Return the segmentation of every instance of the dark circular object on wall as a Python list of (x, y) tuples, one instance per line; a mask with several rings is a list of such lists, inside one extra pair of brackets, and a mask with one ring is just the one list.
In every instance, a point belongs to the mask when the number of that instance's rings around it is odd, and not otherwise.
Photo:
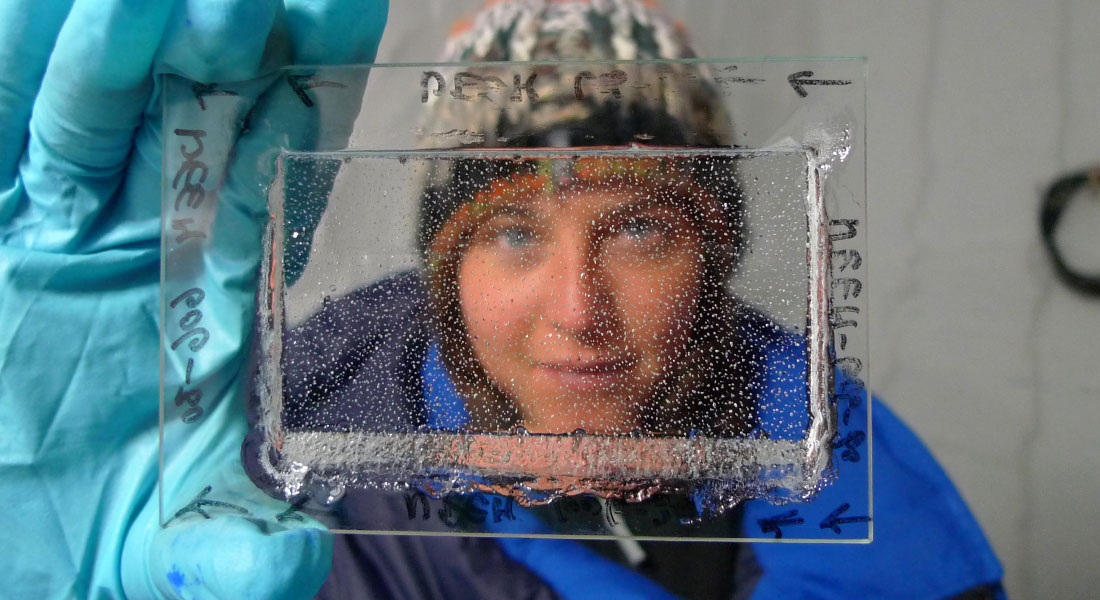
[[(1082, 191), (1088, 188), (1100, 191), (1100, 166), (1092, 169), (1071, 173), (1055, 181), (1044, 194), (1040, 217), (1042, 239), (1053, 261), (1058, 275), (1068, 286), (1082, 293), (1092, 296), (1100, 296), (1100, 275), (1088, 275), (1075, 270), (1067, 263), (1055, 239), (1055, 233), (1067, 206)], [(1100, 236), (1096, 239), (1100, 244)]]

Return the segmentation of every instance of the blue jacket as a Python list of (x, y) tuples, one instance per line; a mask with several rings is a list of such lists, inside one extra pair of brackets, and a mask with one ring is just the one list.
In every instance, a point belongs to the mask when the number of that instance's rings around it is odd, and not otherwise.
[[(873, 542), (865, 544), (788, 544), (762, 541), (736, 544), (656, 542), (642, 544), (649, 557), (640, 567), (630, 569), (614, 545), (555, 539), (363, 535), (337, 536), (332, 573), (321, 592), (321, 598), (530, 598), (633, 597), (834, 598), (1001, 598), (1001, 567), (965, 503), (922, 443), (882, 403), (874, 402), (870, 429), (861, 406), (849, 406), (834, 445), (840, 478), (809, 503), (777, 506), (750, 500), (730, 516), (731, 527), (750, 537), (837, 539), (839, 532), (863, 534), (873, 524)], [(425, 291), (416, 273), (396, 276), (332, 302), (289, 335), (284, 346), (285, 397), (299, 399), (284, 408), (287, 428), (345, 429), (366, 423), (381, 430), (426, 425), (449, 429), (462, 414), (434, 347)], [(403, 530), (416, 510), (404, 496), (368, 490), (349, 490), (337, 507), (336, 521), (349, 528)], [(844, 477), (845, 469), (861, 469), (873, 458), (874, 512), (865, 514), (868, 491), (861, 477)], [(770, 354), (783, 351), (782, 334), (773, 334)], [(779, 365), (792, 363), (771, 355), (769, 370), (782, 371)], [(484, 513), (497, 507), (486, 500)]]

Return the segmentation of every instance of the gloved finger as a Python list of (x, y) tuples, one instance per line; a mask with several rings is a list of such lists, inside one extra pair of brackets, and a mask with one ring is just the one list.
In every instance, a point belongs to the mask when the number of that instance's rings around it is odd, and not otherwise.
[[(136, 127), (143, 126), (139, 134), (158, 135), (159, 122), (149, 116), (159, 114), (159, 105), (152, 100), (155, 87), (152, 67), (162, 44), (177, 68), (203, 77), (211, 75), (253, 76), (256, 70), (273, 69), (286, 59), (285, 43), (272, 45), (284, 48), (283, 56), (268, 51), (268, 29), (252, 30), (255, 22), (275, 24), (282, 9), (278, 0), (250, 2), (239, 0), (181, 0), (177, 2), (134, 3), (123, 0), (77, 0), (58, 38), (32, 116), (27, 160), (21, 174), (28, 199), (15, 219), (8, 243), (55, 251), (80, 252), (148, 240), (95, 238), (116, 232), (114, 225), (147, 221), (156, 212), (155, 203), (111, 204), (124, 177), (150, 176), (159, 170), (159, 149), (149, 143), (131, 155)], [(60, 179), (71, 192), (59, 197), (56, 193)], [(150, 231), (130, 228), (147, 236)], [(109, 206), (113, 213), (103, 216)]]
[(336, 64), (361, 64), (373, 61), (386, 22), (388, 10), (388, 0), (286, 0), (290, 36), (293, 44), (293, 59), (296, 64), (309, 65)]
[[(233, 239), (242, 243), (223, 243), (214, 249), (224, 257), (220, 264), (245, 267), (227, 275), (226, 279), (239, 280), (254, 262), (248, 254), (257, 257), (259, 226), (267, 217), (267, 191), (275, 177), (275, 161), (281, 150), (318, 151), (344, 149), (360, 110), (368, 69), (318, 68), (293, 69), (269, 88), (247, 116), (248, 133), (236, 140), (233, 150), (233, 165), (228, 166), (226, 180), (220, 191), (218, 211), (212, 236), (223, 240)], [(368, 61), (373, 59), (384, 25), (388, 4), (377, 0), (295, 0), (287, 4), (287, 28), (294, 46), (294, 60), (318, 64)], [(289, 169), (286, 175), (311, 186), (313, 199), (324, 196), (332, 184), (337, 168), (320, 160), (314, 169)], [(287, 238), (295, 248), (288, 248), (293, 256), (308, 256), (309, 233), (318, 221), (324, 201), (312, 203), (312, 209), (289, 214), (291, 220), (301, 217), (298, 225), (290, 224), (300, 236)], [(208, 110), (200, 113), (193, 106), (178, 114), (190, 111), (189, 122), (218, 124), (235, 120), (213, 118)], [(209, 98), (208, 105), (235, 111), (232, 99)], [(175, 115), (169, 115), (169, 130), (176, 130)], [(240, 232), (255, 232), (255, 237)]]
[[(0, 4), (0, 72), (0, 131), (6, 132), (0, 139), (0, 188), (9, 187), (26, 142), (27, 127), (34, 101), (60, 29), (72, 5), (72, 0), (43, 1), (39, 0), (9, 0)], [(4, 212), (0, 206), (0, 216)]]
[(171, 6), (168, 2), (135, 3), (118, 0), (77, 0), (60, 31), (37, 97), (30, 122), (27, 155), (20, 172), (25, 192), (19, 213), (14, 215), (5, 241), (10, 245), (60, 252), (71, 252), (113, 194), (124, 174), (134, 128), (138, 125), (152, 90), (149, 68)]
[(207, 519), (201, 517), (189, 524), (160, 530), (154, 547), (158, 549), (150, 558), (150, 574), (156, 578), (152, 583), (160, 598), (217, 599), (293, 600), (313, 597), (327, 578), (332, 558), (333, 535), (320, 527), (270, 529), (272, 523), (256, 521), (237, 516), (221, 516)]
[(158, 522), (155, 503), (145, 507), (128, 537), (122, 556), (122, 579), (127, 596), (134, 598), (308, 598), (314, 595), (326, 579), (331, 564), (333, 537), (322, 525), (307, 515), (258, 493), (245, 476), (239, 461), (227, 461), (212, 472), (205, 469), (212, 461), (193, 456), (198, 473), (193, 473), (178, 495), (166, 496), (167, 523), (162, 527)]
[(120, 0), (77, 0), (60, 32), (37, 98), (31, 123), (32, 144), (38, 144), (50, 150), (55, 162), (64, 161), (72, 164), (56, 166), (63, 172), (72, 169), (84, 173), (99, 171), (105, 174), (120, 169), (129, 154), (133, 130), (140, 121), (153, 88), (150, 76), (150, 68), (172, 7), (170, 3), (162, 2), (139, 3)]
[[(174, 42), (161, 60), (164, 71), (179, 73), (205, 88), (195, 107), (185, 93), (169, 93), (168, 130), (204, 131), (208, 136), (203, 162), (213, 174), (233, 171), (222, 197), (255, 216), (263, 215), (262, 200), (274, 175), (275, 159), (280, 149), (307, 150), (344, 149), (361, 105), (367, 70), (341, 71), (336, 80), (328, 80), (315, 70), (290, 72), (264, 92), (262, 102), (254, 107), (239, 100), (257, 96), (257, 86), (235, 82), (250, 74), (227, 71), (204, 71), (204, 82), (177, 59), (187, 53), (173, 50)], [(313, 64), (358, 63), (373, 60), (389, 8), (386, 0), (289, 0), (284, 17), (272, 23), (273, 39), (285, 30), (294, 49), (292, 60)], [(249, 131), (238, 141), (234, 132), (224, 134), (236, 125)], [(221, 181), (215, 178), (208, 187), (221, 187)], [(234, 167), (227, 163), (232, 148)], [(151, 131), (147, 137), (156, 139), (156, 131)], [(194, 2), (211, 2), (215, 0), (190, 0)]]
[(290, 60), (289, 46), (284, 26), (283, 4), (278, 0), (181, 0), (176, 2), (175, 9), (169, 20), (163, 43), (157, 58), (157, 71), (177, 73), (197, 82), (240, 81), (252, 79), (271, 72), (283, 66)]

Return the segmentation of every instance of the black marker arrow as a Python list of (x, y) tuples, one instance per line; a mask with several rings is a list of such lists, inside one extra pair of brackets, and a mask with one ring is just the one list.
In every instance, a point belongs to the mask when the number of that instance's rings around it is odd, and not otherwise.
[(211, 518), (209, 514), (205, 511), (205, 508), (221, 508), (233, 510), (245, 515), (249, 514), (248, 510), (244, 508), (230, 503), (219, 501), (206, 499), (206, 497), (212, 490), (212, 486), (208, 485), (189, 503), (183, 508), (176, 512), (172, 519), (169, 522), (189, 513), (196, 513), (207, 519)]
[(798, 510), (796, 509), (775, 516), (763, 519), (758, 519), (758, 523), (763, 533), (774, 533), (776, 539), (783, 537), (781, 526), (796, 525), (804, 523), (804, 519), (798, 516)]
[[(745, 77), (737, 76), (715, 76), (714, 81), (720, 86), (731, 83), (757, 84), (765, 82), (766, 80), (762, 78)], [(737, 65), (730, 65), (720, 70), (729, 73), (737, 70)]]
[(327, 87), (346, 88), (346, 85), (338, 82), (317, 80), (314, 75), (289, 75), (288, 82), (292, 89), (305, 106), (312, 107), (314, 104), (313, 100), (306, 94), (306, 90), (318, 87)]
[(849, 80), (823, 79), (808, 79), (814, 75), (813, 71), (802, 71), (790, 74), (788, 77), (788, 81), (796, 93), (801, 97), (806, 97), (808, 94), (802, 86), (809, 85), (824, 85), (828, 86), (849, 85), (853, 82)]
[[(841, 459), (851, 462), (859, 462), (861, 457), (859, 451), (859, 446), (862, 445), (866, 438), (865, 432), (861, 431), (854, 431), (848, 433), (843, 439), (839, 439), (841, 434), (837, 433), (832, 444), (833, 449), (846, 448), (841, 454)], [(845, 413), (847, 416), (848, 412), (846, 409)]]
[(217, 83), (212, 83), (206, 84), (197, 82), (192, 85), (192, 90), (197, 100), (201, 110), (205, 111), (206, 105), (204, 98), (206, 96), (235, 96), (239, 94), (229, 90), (221, 90), (217, 89)]
[(298, 507), (294, 506), (290, 506), (288, 509), (280, 513), (275, 516), (276, 521), (283, 522), (287, 520), (304, 521), (304, 517), (298, 512)]
[(857, 516), (841, 517), (839, 516), (847, 511), (850, 507), (850, 503), (842, 503), (837, 509), (830, 513), (826, 519), (820, 523), (820, 529), (830, 529), (837, 534), (841, 533), (840, 525), (854, 523), (871, 522), (870, 516)]

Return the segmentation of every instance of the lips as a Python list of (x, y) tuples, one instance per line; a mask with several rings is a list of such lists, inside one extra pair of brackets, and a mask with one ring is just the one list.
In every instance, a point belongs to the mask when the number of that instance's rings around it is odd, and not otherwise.
[(541, 373), (561, 387), (577, 392), (607, 389), (614, 384), (624, 383), (632, 374), (638, 362), (628, 359), (597, 359), (593, 360), (570, 360), (537, 362), (536, 367)]

